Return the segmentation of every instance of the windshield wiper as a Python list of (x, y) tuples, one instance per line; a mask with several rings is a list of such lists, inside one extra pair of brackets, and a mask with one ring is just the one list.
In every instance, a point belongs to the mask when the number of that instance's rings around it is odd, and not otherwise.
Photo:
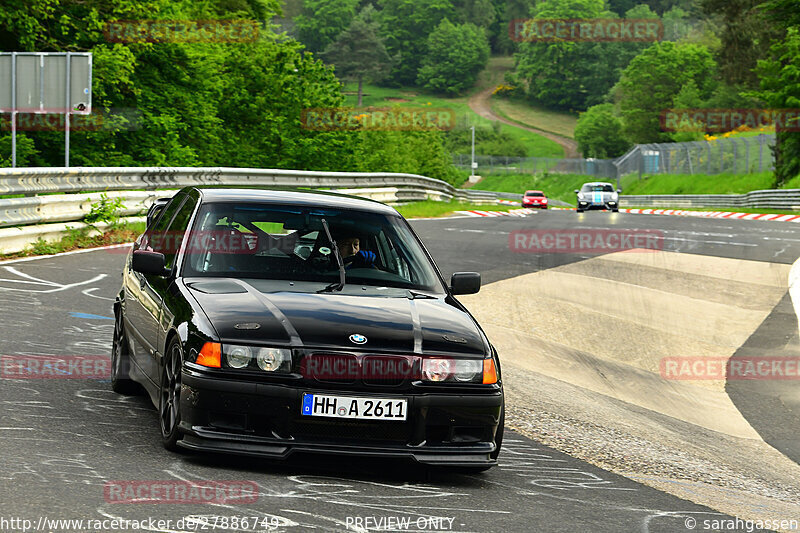
[(431, 295), (408, 289), (408, 294), (409, 292), (408, 298), (412, 300), (415, 299), (439, 299), (436, 297)]
[(332, 292), (344, 290), (346, 273), (343, 260), (336, 244), (329, 229), (326, 219), (322, 218), (321, 221), (322, 224), (329, 242), (335, 255), (339, 271), (339, 281), (330, 284), (316, 293)]

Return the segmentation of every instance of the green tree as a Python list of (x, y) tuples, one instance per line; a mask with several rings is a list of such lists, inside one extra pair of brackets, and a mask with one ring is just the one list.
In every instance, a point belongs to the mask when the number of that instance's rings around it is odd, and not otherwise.
[(356, 14), (359, 0), (304, 0), (303, 12), (295, 20), (298, 37), (311, 51), (322, 52), (343, 31), (349, 26)]
[(403, 85), (414, 85), (421, 60), (424, 55), (428, 36), (445, 17), (454, 18), (455, 12), (451, 0), (379, 0), (381, 31), (387, 50), (395, 62), (391, 74), (391, 81)]
[[(698, 88), (694, 80), (690, 78), (673, 98), (672, 108), (676, 110), (683, 110), (696, 109), (705, 107)], [(682, 124), (680, 130), (670, 134), (672, 140), (676, 142), (684, 142), (700, 140), (704, 138), (703, 124), (694, 122), (687, 124)]]
[[(556, 42), (534, 42), (521, 42), (515, 58), (515, 70), (508, 78), (509, 83), (524, 88), (525, 95), (532, 103), (552, 108), (567, 110), (581, 110), (603, 102), (604, 96), (616, 83), (622, 70), (635, 55), (645, 47), (641, 43), (577, 42), (560, 41)], [(584, 19), (613, 17), (615, 15), (605, 10), (604, 0), (574, 0), (570, 2), (561, 2), (557, 0), (545, 0), (533, 7), (531, 13), (534, 19)]]
[(753, 89), (758, 86), (758, 77), (755, 71), (758, 60), (765, 58), (769, 48), (769, 43), (780, 36), (780, 26), (769, 22), (763, 11), (758, 7), (764, 0), (702, 0), (701, 5), (703, 10), (707, 15), (722, 18), (722, 27), (719, 36), (721, 43), (715, 58), (718, 64), (721, 78), (728, 84)]
[(575, 138), (584, 157), (603, 158), (614, 158), (624, 154), (631, 144), (626, 141), (622, 133), (622, 122), (615, 114), (613, 104), (607, 103), (590, 107), (587, 111), (580, 114), (575, 130)]
[[(758, 65), (761, 82), (758, 94), (771, 109), (800, 109), (800, 29), (796, 27), (789, 27), (785, 39), (774, 44), (771, 48), (769, 58), (759, 61)], [(775, 174), (779, 186), (796, 176), (800, 175), (800, 134), (798, 130), (800, 123), (790, 124), (792, 131), (785, 127), (776, 129), (777, 137), (774, 150), (775, 160)]]
[(635, 143), (666, 142), (670, 140), (669, 134), (661, 131), (659, 117), (662, 112), (672, 106), (675, 97), (689, 80), (693, 80), (699, 90), (701, 99), (708, 99), (715, 87), (715, 63), (707, 48), (699, 45), (664, 42), (653, 44), (633, 59), (623, 73), (613, 92), (619, 104), (626, 138)]
[(646, 4), (638, 4), (629, 9), (625, 12), (624, 17), (628, 19), (643, 19), (656, 18), (659, 16)]
[(478, 75), (486, 66), (491, 51), (484, 30), (470, 23), (455, 25), (445, 18), (428, 37), (427, 50), (417, 77), (418, 83), (431, 90), (452, 95), (459, 94), (474, 85)]
[(391, 69), (391, 61), (382, 40), (378, 35), (379, 25), (375, 17), (375, 11), (371, 4), (365, 7), (353, 20), (348, 28), (339, 35), (336, 40), (329, 45), (321, 56), (325, 61), (335, 65), (337, 75), (343, 79), (354, 80), (358, 82), (358, 106), (362, 105), (363, 84), (365, 80), (373, 82), (383, 80)]
[(480, 28), (488, 30), (494, 25), (497, 16), (495, 7), (491, 0), (452, 0), (455, 14), (454, 22), (458, 24), (470, 23)]

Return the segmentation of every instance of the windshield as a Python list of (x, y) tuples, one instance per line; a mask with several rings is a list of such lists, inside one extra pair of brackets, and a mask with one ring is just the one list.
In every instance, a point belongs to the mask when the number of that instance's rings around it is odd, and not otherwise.
[(545, 195), (541, 192), (526, 192), (525, 196), (528, 197), (542, 197)]
[(339, 282), (339, 270), (335, 252), (321, 222), (326, 221), (346, 266), (346, 283), (367, 286), (394, 287), (445, 293), (431, 263), (401, 217), (357, 211), (254, 204), (210, 203), (201, 207), (186, 245), (182, 275), (319, 282), (325, 285)]
[(584, 192), (614, 192), (613, 187), (609, 184), (583, 184), (581, 191)]

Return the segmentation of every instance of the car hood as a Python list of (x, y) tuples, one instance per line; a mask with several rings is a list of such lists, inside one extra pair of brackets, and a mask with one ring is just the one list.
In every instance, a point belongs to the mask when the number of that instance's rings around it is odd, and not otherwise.
[[(222, 342), (259, 343), (273, 342), (318, 348), (415, 353), (441, 352), (484, 355), (487, 348), (482, 334), (470, 316), (442, 298), (418, 298), (351, 295), (343, 293), (261, 292), (248, 281), (229, 279), (184, 280), (191, 293), (213, 325)], [(367, 341), (359, 346), (350, 340), (351, 335), (365, 336)]]
[(594, 202), (606, 202), (611, 200), (614, 193), (613, 192), (595, 191), (590, 191), (588, 192), (583, 192), (584, 199)]

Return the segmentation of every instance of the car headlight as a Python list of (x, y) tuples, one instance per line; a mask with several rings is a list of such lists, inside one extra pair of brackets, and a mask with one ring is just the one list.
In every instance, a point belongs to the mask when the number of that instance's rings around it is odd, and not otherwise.
[(577, 194), (577, 198), (581, 200), (585, 199), (584, 198), (583, 192), (580, 192)]
[(440, 382), (447, 380), (452, 374), (453, 361), (451, 359), (443, 358), (427, 358), (423, 360), (423, 369), (422, 367), (423, 378), (429, 381)]
[(250, 361), (252, 360), (252, 352), (251, 347), (235, 345), (230, 346), (225, 344), (225, 358), (228, 365), (229, 366), (236, 369), (242, 369), (249, 365)]
[(290, 349), (280, 348), (275, 348), (257, 347), (242, 345), (234, 345), (224, 344), (222, 349), (227, 367), (235, 369), (244, 369), (251, 365), (254, 360), (257, 367), (267, 372), (272, 372), (281, 371), (290, 372), (291, 368), (292, 358)]
[(434, 382), (479, 383), (496, 383), (496, 377), (494, 381), (486, 381), (485, 375), (487, 370), (484, 359), (458, 359), (442, 357), (431, 357), (422, 359), (422, 379), (428, 381)]
[(454, 378), (455, 376), (456, 381), (463, 382), (475, 381), (479, 374), (482, 375), (483, 369), (483, 361), (481, 360), (460, 359), (455, 361)]
[(616, 202), (618, 199), (618, 193), (614, 192), (611, 196), (612, 201)]
[(256, 359), (258, 367), (265, 371), (270, 372), (281, 370), (287, 370), (291, 362), (291, 351), (287, 349), (271, 348), (259, 348)]

